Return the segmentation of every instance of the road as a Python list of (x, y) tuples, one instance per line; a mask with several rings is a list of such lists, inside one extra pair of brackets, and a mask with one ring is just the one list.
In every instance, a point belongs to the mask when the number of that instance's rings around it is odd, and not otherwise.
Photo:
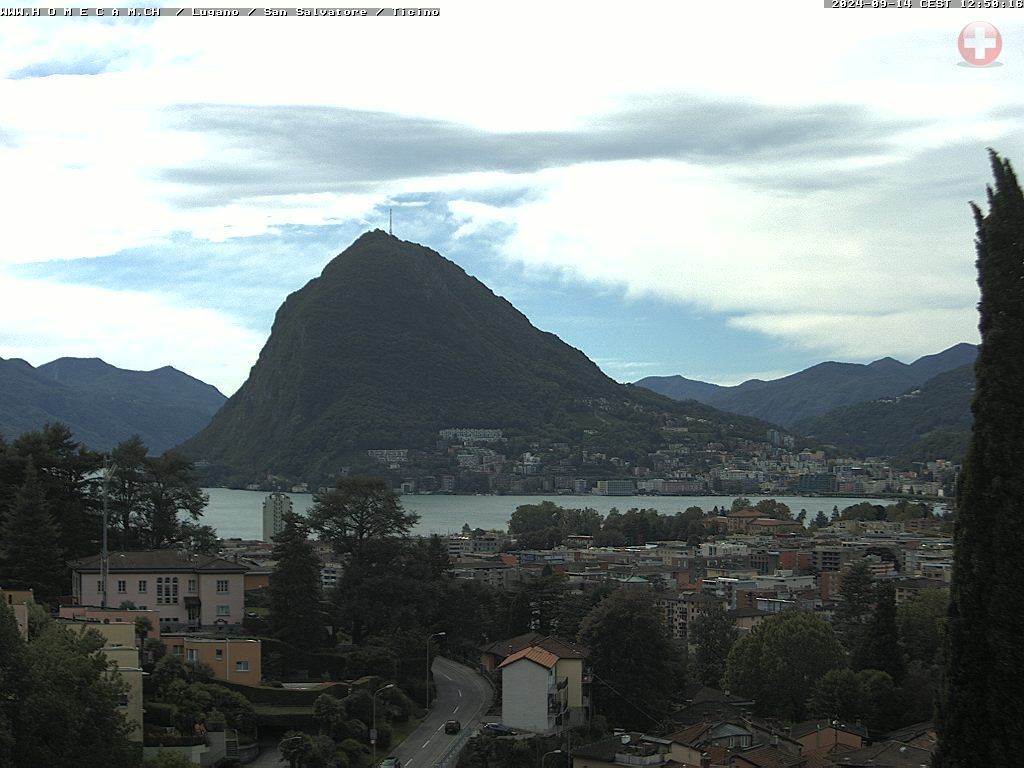
[(439, 656), (435, 658), (432, 669), (437, 689), (437, 696), (427, 717), (402, 743), (390, 753), (399, 758), (404, 768), (428, 768), (436, 763), (456, 737), (444, 733), (444, 723), (452, 718), (460, 720), (463, 729), (475, 729), (491, 704), (492, 690), (479, 674), (470, 668)]
[[(439, 759), (455, 737), (444, 733), (444, 723), (451, 719), (459, 719), (464, 729), (475, 729), (491, 704), (492, 690), (479, 674), (470, 668), (439, 656), (434, 659), (432, 669), (437, 690), (437, 696), (427, 717), (400, 745), (388, 753), (378, 749), (378, 761), (390, 754), (398, 757), (404, 768), (429, 768)], [(263, 750), (255, 762), (249, 764), (249, 768), (281, 768), (287, 764), (276, 747)]]

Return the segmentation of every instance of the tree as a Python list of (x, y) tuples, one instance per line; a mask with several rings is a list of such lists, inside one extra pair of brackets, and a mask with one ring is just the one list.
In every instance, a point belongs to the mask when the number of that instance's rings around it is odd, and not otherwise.
[(774, 499), (764, 499), (756, 503), (754, 508), (764, 516), (781, 520), (792, 520), (793, 516), (789, 506)]
[(830, 523), (823, 510), (819, 510), (812, 522), (811, 527), (817, 529), (828, 527)]
[(856, 672), (845, 668), (832, 670), (824, 675), (815, 685), (807, 702), (807, 712), (811, 715), (828, 718), (837, 717), (842, 720), (862, 722), (874, 733), (892, 730), (900, 724), (896, 721), (899, 699), (893, 679), (886, 673), (872, 668)]
[(911, 661), (915, 661), (929, 667), (938, 660), (949, 603), (949, 592), (944, 589), (927, 589), (916, 592), (898, 606), (897, 611), (898, 631), (903, 652)]
[(295, 513), (286, 513), (283, 517), (284, 527), (280, 533), (273, 537), (276, 564), (270, 582), (269, 590), (271, 627), (275, 635), (285, 641), (301, 648), (314, 648), (323, 644), (323, 620), (320, 604), (321, 593), (320, 584), (321, 562), (308, 538), (308, 528), (304, 519)]
[(749, 498), (743, 497), (739, 497), (734, 499), (731, 505), (730, 512), (734, 512), (745, 509), (751, 508), (752, 504)]
[(704, 613), (698, 616), (688, 634), (691, 644), (696, 647), (694, 658), (696, 676), (703, 685), (718, 688), (725, 671), (726, 658), (738, 635), (738, 631), (732, 619), (728, 616), (724, 604), (716, 601), (708, 605)]
[(1019, 560), (1024, 547), (1024, 528), (1021, 524), (1019, 495), (1024, 479), (1024, 397), (1020, 384), (1024, 367), (1024, 196), (1009, 162), (989, 151), (996, 186), (988, 188), (988, 214), (972, 203), (977, 229), (976, 239), (981, 345), (975, 365), (974, 427), (960, 477), (957, 498), (958, 515), (954, 533), (954, 563), (947, 631), (947, 650), (943, 692), (937, 712), (938, 748), (931, 764), (937, 768), (1016, 764), (1024, 747), (1024, 698), (1020, 692), (1020, 675), (1024, 665), (1024, 614), (1018, 608), (1024, 591), (1024, 571)]
[[(369, 629), (384, 626), (407, 625), (411, 616), (420, 616), (423, 605), (415, 598), (422, 589), (430, 589), (431, 560), (428, 552), (407, 546), (406, 536), (419, 518), (415, 513), (406, 512), (387, 483), (381, 479), (347, 478), (340, 481), (335, 489), (317, 497), (310, 513), (310, 524), (348, 560), (335, 598), (353, 643), (360, 644)], [(419, 579), (406, 578), (412, 566), (420, 568)], [(380, 610), (383, 605), (390, 607), (388, 612)]]
[(890, 584), (878, 586), (875, 592), (875, 606), (866, 635), (853, 662), (854, 668), (879, 670), (888, 674), (894, 682), (901, 682), (905, 669), (899, 638), (895, 597), (895, 588)]
[(855, 657), (861, 652), (862, 645), (866, 642), (874, 599), (874, 584), (868, 561), (861, 559), (852, 563), (843, 575), (839, 593), (841, 599), (836, 608), (833, 619), (835, 628), (848, 652)]
[(24, 480), (0, 530), (0, 582), (13, 587), (32, 589), (40, 602), (54, 604), (63, 591), (65, 567), (59, 542), (59, 532), (50, 515), (49, 507), (33, 463), (29, 460)]
[(108, 667), (106, 658), (99, 652), (105, 642), (99, 633), (90, 630), (80, 634), (51, 621), (27, 647), (26, 658), (31, 687), (19, 703), (15, 768), (26, 768), (44, 765), (74, 765), (86, 768), (127, 768), (138, 764), (137, 748), (128, 741), (129, 725), (116, 707), (125, 684)]
[(806, 700), (814, 685), (829, 671), (846, 667), (845, 655), (830, 625), (820, 617), (796, 611), (787, 611), (760, 623), (734, 644), (728, 656), (723, 684), (730, 690), (753, 698), (758, 713), (799, 721), (804, 718)]
[(40, 430), (23, 434), (9, 446), (7, 453), (7, 468), (2, 473), (10, 484), (8, 493), (12, 495), (25, 480), (25, 472), (29, 463), (34, 467), (51, 516), (57, 526), (60, 537), (59, 545), (69, 559), (94, 554), (100, 533), (96, 471), (101, 465), (101, 455), (88, 450), (74, 440), (70, 430), (65, 424), (48, 424)]
[(0, 765), (14, 765), (14, 756), (16, 748), (16, 731), (19, 714), (19, 703), (26, 693), (29, 685), (25, 660), (25, 644), (20, 635), (14, 615), (4, 602), (0, 600), (0, 693), (0, 754)]
[(668, 639), (651, 595), (621, 588), (593, 608), (581, 625), (579, 641), (590, 650), (589, 659), (595, 679), (594, 694), (597, 709), (618, 727), (642, 730), (655, 730), (668, 713), (671, 694), (682, 684), (683, 657), (680, 650)]
[(147, 447), (137, 434), (116, 446), (111, 453), (112, 464), (109, 477), (106, 482), (109, 499), (108, 504), (111, 514), (111, 523), (119, 528), (120, 547), (127, 550), (136, 545), (137, 539), (135, 530), (139, 523), (144, 495), (148, 484)]
[(384, 480), (369, 478), (347, 478), (338, 482), (336, 488), (316, 497), (310, 513), (311, 526), (320, 531), (323, 538), (331, 542), (339, 553), (350, 555), (356, 561), (360, 560), (368, 547), (372, 546), (375, 541), (407, 536), (420, 517), (416, 514), (405, 511), (397, 497)]
[(191, 461), (177, 452), (167, 451), (162, 456), (148, 459), (149, 476), (147, 485), (143, 493), (140, 531), (140, 545), (147, 549), (158, 549), (175, 546), (184, 542), (188, 536), (199, 533), (185, 526), (179, 516), (184, 515), (193, 522), (199, 519), (208, 501), (208, 497), (201, 489)]

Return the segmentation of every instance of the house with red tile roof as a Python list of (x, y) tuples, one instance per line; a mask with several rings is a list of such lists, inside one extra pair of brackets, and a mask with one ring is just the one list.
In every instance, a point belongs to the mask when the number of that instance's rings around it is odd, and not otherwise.
[(584, 664), (586, 656), (585, 649), (553, 637), (541, 637), (509, 655), (499, 664), (502, 686), (502, 721), (513, 728), (547, 734), (559, 727), (583, 723), (589, 703), (585, 690)]

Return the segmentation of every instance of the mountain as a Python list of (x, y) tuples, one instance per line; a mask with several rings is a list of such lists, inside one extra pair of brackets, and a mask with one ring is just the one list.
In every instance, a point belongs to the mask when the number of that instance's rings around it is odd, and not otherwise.
[(976, 345), (961, 343), (939, 353), (923, 357), (908, 365), (888, 357), (866, 364), (825, 362), (786, 377), (770, 381), (750, 380), (736, 386), (726, 387), (686, 379), (680, 376), (648, 377), (635, 383), (639, 386), (678, 399), (689, 397), (723, 410), (754, 417), (793, 428), (797, 422), (824, 414), (836, 408), (896, 395), (918, 386), (939, 374), (973, 362), (977, 354)]
[(41, 427), (47, 422), (63, 422), (71, 429), (76, 439), (95, 450), (108, 450), (137, 432), (152, 452), (159, 453), (179, 443), (204, 427), (226, 399), (217, 389), (171, 367), (145, 372), (120, 369), (95, 358), (62, 358), (35, 368), (21, 359), (0, 360), (0, 433), (8, 439)]
[(557, 443), (612, 456), (643, 455), (667, 443), (691, 440), (764, 439), (766, 425), (695, 403), (681, 404), (637, 387), (615, 383), (581, 352), (538, 328), (508, 302), (435, 251), (377, 230), (364, 234), (278, 309), (270, 336), (244, 385), (231, 397), (207, 428), (181, 446), (188, 455), (209, 462), (212, 481), (237, 483), (246, 477), (263, 478), (269, 473), (316, 482), (337, 475), (343, 465), (359, 469), (368, 462), (368, 449), (407, 449), (448, 473), (453, 458), (438, 446), (439, 430), (456, 427), (502, 429), (512, 456), (535, 445)]
[(975, 383), (974, 367), (971, 363), (940, 374), (923, 384), (896, 397), (866, 402), (833, 410), (824, 415), (800, 421), (793, 427), (799, 432), (823, 443), (838, 446), (854, 456), (886, 456), (900, 458), (902, 462), (940, 458), (960, 461), (964, 455), (972, 426), (971, 404)]

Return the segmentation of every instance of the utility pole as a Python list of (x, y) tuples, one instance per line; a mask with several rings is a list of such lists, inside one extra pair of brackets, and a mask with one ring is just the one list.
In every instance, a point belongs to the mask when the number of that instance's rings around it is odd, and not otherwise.
[(108, 529), (108, 503), (110, 474), (116, 465), (105, 461), (103, 489), (102, 527), (101, 560), (100, 566), (102, 587), (101, 600), (101, 608), (107, 608), (107, 599), (109, 572)]

